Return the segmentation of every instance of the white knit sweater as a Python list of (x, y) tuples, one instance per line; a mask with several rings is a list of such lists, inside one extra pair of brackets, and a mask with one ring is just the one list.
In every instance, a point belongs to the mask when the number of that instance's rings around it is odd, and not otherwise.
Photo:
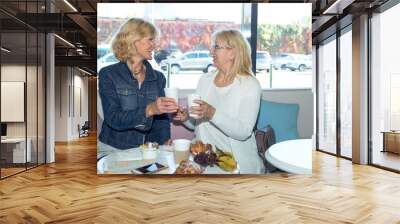
[(253, 130), (256, 122), (260, 104), (261, 92), (261, 88), (257, 79), (252, 76), (238, 76), (231, 85), (224, 87), (217, 87), (214, 83), (215, 73), (203, 75), (200, 79), (197, 88), (196, 93), (200, 95), (202, 100), (213, 106), (216, 110), (215, 114), (210, 121), (198, 120), (188, 120), (184, 125), (195, 130), (196, 138), (206, 143), (212, 144), (223, 150), (233, 152), (235, 158), (238, 162), (241, 174), (247, 173), (254, 174), (262, 172), (263, 168), (262, 162), (258, 156), (256, 143)]

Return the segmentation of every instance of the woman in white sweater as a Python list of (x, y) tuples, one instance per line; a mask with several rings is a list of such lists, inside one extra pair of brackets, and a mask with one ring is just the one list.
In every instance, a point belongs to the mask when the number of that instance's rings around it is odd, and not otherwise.
[(221, 149), (232, 152), (239, 165), (240, 173), (256, 174), (263, 172), (263, 165), (257, 153), (257, 148), (253, 130), (256, 122), (260, 104), (261, 91), (260, 84), (251, 71), (251, 66), (250, 47), (246, 40), (240, 32), (236, 30), (225, 30), (217, 32), (213, 36), (213, 45), (211, 51), (214, 64), (217, 69), (215, 72), (202, 76), (199, 81), (196, 91), (200, 96), (202, 100), (194, 101), (200, 105), (189, 108), (189, 112), (197, 117), (197, 119), (189, 118), (187, 111), (178, 112), (175, 119), (184, 122), (185, 126), (195, 129), (196, 139), (215, 145)]

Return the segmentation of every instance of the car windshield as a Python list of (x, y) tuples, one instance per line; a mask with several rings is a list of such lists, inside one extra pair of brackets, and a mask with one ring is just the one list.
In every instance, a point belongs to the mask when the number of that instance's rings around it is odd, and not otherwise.
[(198, 56), (194, 53), (190, 53), (192, 54), (187, 54), (185, 57), (185, 58), (190, 59), (196, 58)]
[(205, 53), (200, 53), (199, 56), (201, 58), (205, 58), (209, 57), (209, 54)]

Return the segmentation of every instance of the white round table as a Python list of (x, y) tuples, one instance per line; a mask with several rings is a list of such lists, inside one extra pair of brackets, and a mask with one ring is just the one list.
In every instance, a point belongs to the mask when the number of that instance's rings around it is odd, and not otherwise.
[(290, 140), (277, 143), (273, 145), (266, 151), (265, 156), (268, 162), (279, 169), (290, 173), (299, 174), (312, 174), (312, 139), (297, 139), (295, 140)]

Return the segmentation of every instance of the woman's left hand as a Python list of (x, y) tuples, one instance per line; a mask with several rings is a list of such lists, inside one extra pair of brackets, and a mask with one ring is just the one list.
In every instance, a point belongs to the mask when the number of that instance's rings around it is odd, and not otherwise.
[(197, 116), (196, 118), (200, 119), (204, 118), (208, 120), (211, 120), (215, 113), (216, 109), (212, 106), (206, 102), (202, 100), (195, 100), (194, 103), (196, 103), (200, 106), (194, 106), (190, 107), (189, 112)]
[(171, 146), (172, 145), (172, 141), (173, 140), (169, 139), (165, 141), (164, 144), (165, 145), (167, 145)]

